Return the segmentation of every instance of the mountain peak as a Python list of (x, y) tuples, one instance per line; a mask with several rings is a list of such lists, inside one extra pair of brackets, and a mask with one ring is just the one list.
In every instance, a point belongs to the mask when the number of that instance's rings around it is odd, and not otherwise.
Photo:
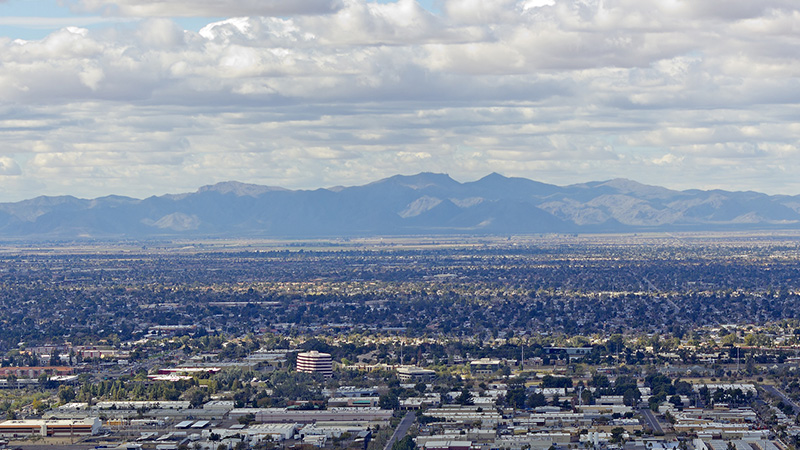
[(413, 175), (396, 175), (377, 182), (378, 183), (383, 183), (388, 182), (397, 184), (417, 190), (432, 186), (437, 186), (450, 187), (460, 185), (460, 183), (450, 177), (449, 175), (441, 173), (424, 172)]
[(510, 179), (496, 172), (492, 172), (478, 180), (478, 182), (486, 181), (505, 180)]
[(515, 177), (507, 177), (498, 173), (494, 172), (476, 181), (464, 184), (471, 190), (474, 195), (490, 198), (524, 198), (539, 195), (548, 195), (556, 191), (559, 187), (528, 179)]
[(680, 195), (680, 192), (663, 187), (645, 184), (632, 180), (624, 178), (616, 178), (611, 180), (582, 183), (569, 186), (569, 188), (610, 190), (616, 193), (629, 195), (640, 196), (647, 198), (665, 198), (676, 195)]
[(530, 234), (556, 232), (582, 233), (639, 231), (800, 229), (800, 198), (720, 191), (676, 191), (620, 178), (561, 187), (523, 178), (492, 173), (476, 181), (460, 183), (446, 174), (425, 172), (414, 175), (398, 175), (366, 185), (314, 190), (294, 190), (229, 181), (205, 186), (193, 193), (166, 195), (139, 200), (113, 196), (89, 200), (67, 197), (42, 197), (21, 202), (0, 204), (0, 237), (35, 239), (65, 238), (73, 240), (77, 236), (144, 238), (171, 236), (192, 237), (287, 237), (298, 238), (338, 236), (461, 234)]
[(240, 197), (246, 196), (257, 197), (267, 192), (276, 191), (285, 191), (286, 189), (279, 187), (265, 186), (253, 184), (249, 184), (236, 181), (227, 181), (214, 184), (215, 185), (207, 185), (198, 189), (197, 193), (210, 192), (214, 192), (225, 195), (228, 194), (233, 194)]
[(663, 187), (645, 184), (632, 180), (624, 178), (616, 178), (614, 179), (599, 183), (597, 186), (607, 186), (615, 189), (621, 192), (628, 193), (635, 193), (645, 195), (658, 195), (673, 194), (676, 192)]

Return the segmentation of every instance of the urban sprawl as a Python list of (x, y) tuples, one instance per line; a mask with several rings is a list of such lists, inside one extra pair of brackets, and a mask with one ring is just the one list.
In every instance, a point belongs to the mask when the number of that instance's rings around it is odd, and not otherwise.
[(540, 236), (450, 239), (411, 238), (285, 242), (259, 241), (183, 243), (177, 242), (6, 245), (0, 247), (0, 442), (0, 448), (236, 449), (491, 450), (627, 449), (632, 450), (787, 450), (797, 448), (800, 419), (800, 235), (675, 235), (632, 236)]

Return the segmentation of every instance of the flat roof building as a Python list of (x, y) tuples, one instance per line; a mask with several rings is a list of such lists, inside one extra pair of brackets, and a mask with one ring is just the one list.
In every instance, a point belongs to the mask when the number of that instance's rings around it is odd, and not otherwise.
[(426, 381), (431, 380), (435, 377), (436, 373), (432, 370), (409, 366), (402, 366), (397, 368), (398, 378), (402, 381)]
[(297, 354), (297, 371), (299, 372), (313, 374), (321, 374), (327, 378), (333, 376), (332, 367), (332, 359), (330, 354), (316, 351), (311, 351)]
[(50, 375), (69, 375), (73, 373), (73, 368), (66, 366), (26, 366), (24, 367), (4, 367), (0, 368), (0, 376), (4, 377), (4, 378), (12, 375), (18, 378), (37, 378), (43, 374)]
[(119, 410), (159, 409), (181, 410), (190, 408), (192, 404), (188, 401), (100, 401), (95, 404), (96, 408), (100, 410), (112, 409)]
[(102, 424), (99, 418), (94, 417), (80, 420), (47, 420), (43, 419), (25, 420), (7, 420), (0, 423), (0, 436), (7, 437), (24, 437), (36, 435), (45, 437), (54, 436), (75, 436), (96, 435), (99, 431)]
[(363, 421), (381, 423), (389, 423), (394, 411), (368, 407), (335, 407), (322, 410), (296, 410), (284, 408), (237, 408), (230, 411), (229, 419), (237, 419), (248, 414), (253, 414), (257, 423), (308, 423), (325, 421), (338, 422), (346, 422)]
[(485, 358), (481, 358), (470, 362), (470, 372), (473, 374), (491, 374), (500, 369), (501, 361), (496, 359)]

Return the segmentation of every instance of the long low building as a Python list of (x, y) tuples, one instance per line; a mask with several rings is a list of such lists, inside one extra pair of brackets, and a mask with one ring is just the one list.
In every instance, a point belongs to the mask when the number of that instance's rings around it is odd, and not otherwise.
[(96, 408), (101, 410), (110, 409), (128, 409), (132, 410), (145, 409), (162, 409), (181, 410), (190, 408), (192, 404), (188, 401), (101, 401), (96, 403)]
[(379, 397), (332, 397), (327, 401), (328, 407), (377, 407), (379, 404)]
[(533, 450), (538, 449), (542, 450), (550, 448), (554, 445), (567, 446), (571, 443), (572, 437), (570, 433), (562, 432), (550, 432), (548, 433), (536, 433), (514, 436), (504, 436), (496, 439), (491, 448), (502, 449), (517, 449), (528, 448)]
[(592, 418), (583, 413), (561, 412), (547, 412), (545, 413), (532, 413), (526, 422), (525, 417), (517, 418), (513, 421), (522, 425), (548, 426), (552, 427), (556, 426), (560, 427), (569, 426), (588, 427), (592, 425)]
[(350, 421), (389, 422), (393, 414), (393, 410), (367, 407), (341, 407), (322, 410), (302, 410), (282, 408), (237, 408), (230, 411), (229, 418), (234, 419), (251, 414), (255, 417), (256, 422), (263, 423), (310, 423), (320, 421)]
[(419, 445), (425, 450), (472, 450), (472, 441), (458, 440), (429, 440)]
[(465, 424), (479, 422), (484, 426), (495, 426), (499, 424), (507, 425), (507, 420), (494, 409), (489, 409), (478, 411), (478, 407), (472, 406), (447, 406), (445, 407), (428, 409), (425, 413), (426, 416), (434, 417), (447, 422), (461, 423)]
[(73, 367), (63, 366), (27, 366), (23, 367), (0, 367), (0, 375), (4, 378), (12, 375), (18, 378), (37, 378), (43, 374), (51, 376), (54, 375), (71, 375), (74, 371)]
[(254, 424), (245, 429), (236, 431), (251, 436), (258, 435), (269, 436), (274, 441), (278, 442), (292, 438), (300, 427), (297, 423), (286, 424), (280, 423), (282, 424)]
[(45, 437), (60, 436), (77, 436), (96, 435), (99, 431), (102, 424), (98, 417), (79, 420), (48, 420), (44, 419), (24, 420), (7, 420), (0, 423), (0, 435), (4, 437), (25, 437), (37, 435)]

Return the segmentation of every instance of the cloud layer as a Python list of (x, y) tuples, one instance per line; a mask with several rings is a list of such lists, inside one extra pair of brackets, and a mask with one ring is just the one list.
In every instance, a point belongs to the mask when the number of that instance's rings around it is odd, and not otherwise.
[[(353, 0), (170, 2), (83, 0), (70, 7), (140, 20), (107, 28), (66, 27), (39, 41), (0, 40), (0, 137), (0, 176), (6, 200), (60, 193), (93, 196), (114, 193), (138, 196), (192, 190), (201, 185), (229, 179), (294, 187), (363, 183), (399, 172), (440, 171), (466, 181), (493, 171), (562, 184), (620, 177), (678, 188), (716, 187), (800, 194), (798, 105), (800, 94), (800, 6), (789, 0), (695, 2), (686, 0), (444, 0), (439, 14), (430, 13), (413, 0), (382, 4)], [(182, 30), (170, 16), (230, 17), (195, 32)]]
[(168, 1), (158, 0), (152, 1), (130, 0), (113, 1), (103, 0), (68, 0), (71, 8), (77, 11), (102, 12), (107, 15), (117, 15), (135, 17), (191, 17), (260, 16), (281, 16), (330, 13), (339, 9), (342, 4), (337, 0), (247, 0), (223, 1), (205, 0), (183, 1)]

